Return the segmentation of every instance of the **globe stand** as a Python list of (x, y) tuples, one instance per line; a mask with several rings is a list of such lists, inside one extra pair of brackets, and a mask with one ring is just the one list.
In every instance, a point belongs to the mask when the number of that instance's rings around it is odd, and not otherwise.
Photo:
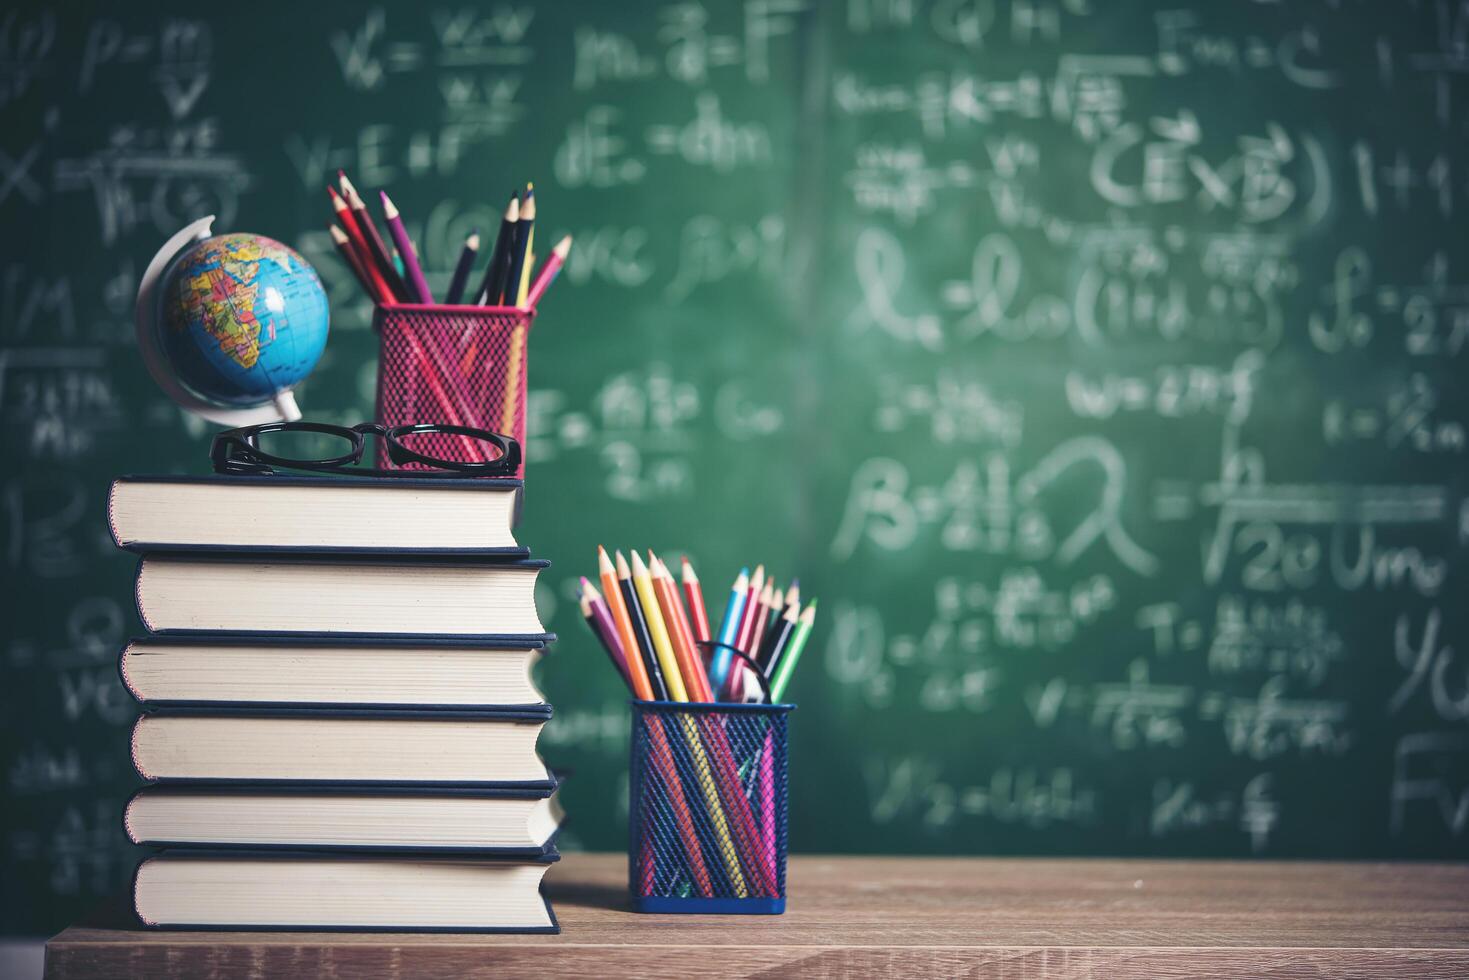
[(135, 305), (135, 327), (139, 349), (149, 373), (166, 394), (182, 408), (216, 424), (235, 427), (281, 421), (296, 421), (302, 417), (290, 390), (279, 391), (272, 401), (248, 408), (225, 408), (201, 397), (186, 387), (173, 372), (168, 358), (158, 338), (158, 326), (161, 321), (158, 292), (159, 284), (167, 268), (180, 252), (194, 242), (210, 237), (214, 214), (191, 223), (172, 236), (154, 256), (141, 278)]

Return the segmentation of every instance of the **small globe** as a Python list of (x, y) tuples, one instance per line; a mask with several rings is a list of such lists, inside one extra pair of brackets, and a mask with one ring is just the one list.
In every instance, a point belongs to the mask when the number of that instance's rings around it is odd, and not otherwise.
[(328, 302), (317, 273), (295, 250), (269, 238), (244, 232), (210, 237), (185, 248), (164, 274), (160, 289), (158, 336), (163, 350), (178, 378), (198, 395), (223, 405), (240, 407), (264, 404), (302, 381), (316, 365), (328, 336)]

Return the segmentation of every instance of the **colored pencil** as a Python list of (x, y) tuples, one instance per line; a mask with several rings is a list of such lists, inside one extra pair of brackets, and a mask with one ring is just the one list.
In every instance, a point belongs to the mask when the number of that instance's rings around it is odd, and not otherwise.
[(459, 305), (462, 301), (469, 274), (477, 257), (480, 244), (480, 237), (476, 228), (467, 238), (462, 248), (445, 297), (445, 305)]
[(683, 680), (686, 692), (691, 700), (702, 702), (713, 701), (706, 674), (675, 584), (665, 565), (650, 551), (650, 574)]
[(522, 306), (526, 308), (534, 308), (559, 273), (570, 250), (572, 243), (572, 236), (566, 235), (555, 245), (530, 289)]
[(513, 248), (516, 227), (519, 220), (519, 198), (513, 193), (506, 209), (487, 265), (475, 301), (481, 305), (500, 306), (505, 281), (508, 276), (510, 256)]
[[(652, 760), (673, 809), (676, 823), (687, 854), (695, 888), (701, 896), (710, 897), (713, 892), (689, 806), (684, 793), (676, 764), (663, 727), (657, 719), (649, 719), (647, 725)], [(605, 633), (592, 616), (588, 616), (588, 622), (616, 667), (613, 635)], [(595, 589), (583, 579), (585, 589), (582, 593), (584, 615), (588, 610), (590, 595), (595, 595)], [(628, 675), (621, 674), (635, 697), (640, 697)], [(645, 867), (644, 872), (651, 877), (652, 867)]]
[(514, 424), (516, 413), (520, 406), (519, 394), (524, 368), (524, 350), (526, 327), (524, 322), (517, 322), (512, 329), (506, 367), (505, 384), (502, 401), (500, 432), (511, 433), (515, 431)]
[(525, 226), (525, 244), (519, 276), (511, 278), (511, 287), (515, 288), (516, 296), (515, 307), (524, 308), (526, 304), (535, 252), (534, 241), (534, 226), (536, 214), (536, 203), (533, 184), (528, 184), (526, 192), (522, 200), (521, 218)]
[[(765, 571), (763, 565), (757, 565), (755, 572), (750, 581), (739, 629), (735, 642), (736, 649), (748, 656), (755, 619), (758, 617), (760, 597), (765, 587)], [(724, 691), (727, 696), (733, 698), (735, 692), (743, 687), (743, 674), (747, 668), (743, 660), (732, 655), (730, 671), (726, 678)]]
[(389, 285), (382, 275), (373, 261), (369, 250), (356, 219), (347, 203), (335, 189), (327, 186), (334, 212), (367, 279), (372, 285), (370, 292), (376, 302), (383, 304), (391, 304), (397, 301)]
[(694, 676), (694, 685), (701, 700), (711, 703), (714, 699), (712, 687), (709, 682), (702, 650), (695, 634), (679, 587), (666, 563), (659, 559), (658, 568), (675, 612), (675, 620), (684, 639), (690, 662), (690, 669)]
[(503, 306), (518, 306), (520, 297), (520, 285), (531, 244), (531, 236), (534, 225), (534, 196), (528, 191), (521, 199), (518, 214), (519, 218), (514, 227), (514, 235), (511, 245), (508, 268), (501, 300)]
[(799, 603), (800, 592), (799, 585), (799, 578), (794, 578), (790, 586), (786, 591), (783, 603), (782, 608)]
[(795, 634), (777, 661), (772, 663), (771, 686), (771, 703), (779, 703), (783, 697), (795, 667), (807, 643), (813, 627), (817, 602), (813, 599), (801, 614)]
[(711, 684), (716, 692), (722, 691), (726, 685), (732, 659), (731, 648), (735, 645), (748, 591), (748, 569), (742, 568), (732, 587), (721, 624), (716, 647), (713, 652), (711, 666)]
[(774, 868), (776, 863), (775, 800), (773, 770), (773, 731), (767, 731), (758, 764), (759, 776), (758, 783), (759, 787), (758, 796), (761, 824), (761, 835), (767, 867)]
[(620, 551), (615, 554), (618, 584), (648, 677), (654, 700), (669, 700), (670, 691), (663, 676), (653, 644), (644, 612), (637, 594), (627, 562)]
[(334, 243), (344, 260), (351, 270), (369, 299), (377, 301), (379, 297), (376, 286), (361, 265), (359, 258), (346, 234), (334, 223), (329, 229)]
[(720, 792), (725, 798), (724, 808), (720, 806), (715, 786), (707, 781), (699, 780), (710, 806), (710, 816), (723, 840), (729, 842), (729, 830), (725, 818), (725, 806), (731, 811), (734, 836), (740, 840), (738, 850), (732, 845), (720, 848), (737, 894), (744, 897), (744, 880), (737, 877), (740, 863), (739, 856), (744, 856), (757, 890), (769, 895), (774, 895), (773, 870), (752, 857), (757, 853), (759, 838), (749, 801), (739, 778), (739, 768), (733, 755), (726, 730), (718, 717), (708, 715), (698, 716), (697, 725), (704, 738), (701, 743), (689, 716), (682, 717), (691, 748), (707, 743), (713, 752), (716, 765), (711, 767)]
[(630, 684), (625, 653), (609, 610), (599, 591), (583, 576), (580, 581), (580, 606), (584, 617), (592, 627), (594, 632), (601, 637), (615, 666), (626, 683)]
[(743, 651), (753, 659), (758, 654), (760, 646), (764, 639), (765, 629), (770, 617), (774, 591), (772, 583), (767, 582), (760, 593), (752, 627), (747, 645)]
[(745, 607), (742, 612), (742, 619), (735, 646), (742, 651), (747, 651), (749, 644), (749, 639), (755, 618), (758, 614), (758, 603), (765, 584), (765, 571), (763, 565), (758, 565), (751, 579), (747, 594)]
[(637, 551), (631, 551), (632, 577), (656, 656), (671, 700), (683, 702), (689, 700), (683, 678), (647, 567)]
[(613, 565), (604, 548), (599, 544), (598, 549), (599, 577), (606, 595), (606, 602), (624, 651), (628, 674), (629, 685), (634, 696), (641, 700), (655, 700), (650, 680), (639, 649), (636, 637), (617, 579)]
[[(632, 551), (631, 555), (632, 577), (671, 700), (682, 703), (689, 700), (661, 611), (650, 573), (638, 552)], [(733, 765), (725, 763), (715, 744), (717, 766), (711, 764), (707, 758), (704, 743), (708, 736), (701, 738), (692, 719), (682, 715), (679, 720), (695, 765), (699, 770), (712, 773), (723, 784), (726, 795), (733, 794), (744, 800)], [(726, 841), (731, 840), (724, 809), (714, 785), (700, 779), (708, 806), (709, 816), (718, 835)], [(728, 872), (738, 894), (744, 893), (745, 883), (740, 870), (740, 854), (749, 855), (755, 840), (745, 839), (738, 850), (722, 848)], [(736, 835), (748, 837), (748, 829), (741, 829), (737, 820)]]
[[(701, 897), (712, 897), (713, 889), (699, 842), (699, 838), (683, 788), (674, 756), (663, 727), (656, 716), (645, 716), (654, 765), (674, 810), (675, 818), (689, 863), (695, 889)], [(643, 848), (645, 854), (651, 853), (651, 848)], [(723, 839), (728, 840), (727, 829)]]
[(683, 590), (691, 615), (691, 624), (696, 641), (700, 643), (708, 643), (711, 638), (710, 628), (700, 582), (687, 556), (683, 556), (681, 577)]
[(760, 661), (766, 678), (769, 679), (772, 670), (796, 630), (800, 610), (797, 604), (787, 605), (777, 623), (776, 628)]
[[(443, 367), (436, 348), (422, 344), (412, 327), (405, 327), (402, 333), (420, 367), (419, 374), (442, 411), (449, 424), (477, 427), (478, 423), (473, 416), (461, 417), (454, 400), (444, 386), (442, 378)], [(485, 461), (482, 443), (463, 434), (457, 437), (464, 448), (468, 460), (474, 462)]]
[(406, 301), (410, 295), (406, 285), (395, 269), (387, 249), (366, 206), (344, 171), (338, 170), (338, 176), (342, 195), (350, 208), (369, 255), (398, 301)]
[(400, 213), (385, 191), (379, 191), (385, 219), (398, 256), (402, 264), (410, 295), (417, 303), (428, 304), (433, 303), (433, 297), (426, 280), (418, 257), (402, 220)]

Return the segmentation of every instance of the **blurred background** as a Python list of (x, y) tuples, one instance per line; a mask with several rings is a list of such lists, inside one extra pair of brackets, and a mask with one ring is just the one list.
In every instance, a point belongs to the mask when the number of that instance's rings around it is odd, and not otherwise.
[(552, 563), (538, 602), (561, 641), (540, 670), (557, 715), (541, 741), (546, 759), (569, 770), (567, 850), (626, 847), (626, 694), (578, 616), (573, 590), (602, 545), (690, 555), (716, 605), (741, 565), (761, 563), (823, 609), (793, 687), (791, 838), (794, 851), (1386, 858), (1469, 855), (1469, 656), (1464, 584), (1469, 276), (1462, 213), (1469, 204), (1469, 11), (1446, 3), (1100, 3), (1081, 0), (747, 0), (735, 3), (41, 5), (26, 1), (0, 12), (0, 864), (4, 934), (45, 936), (124, 886), (137, 857), (120, 831), (120, 806), (135, 786), (127, 735), (136, 710), (115, 675), (118, 648), (140, 630), (130, 594), (135, 558), (113, 550), (103, 517), (106, 485), (119, 474), (205, 473), (211, 426), (184, 415), (152, 384), (136, 352), (130, 312), (139, 273), (166, 238), (191, 219), (215, 213), (215, 231), (255, 231), (293, 245), (317, 267), (333, 304), (327, 354), (297, 396), (307, 419), (351, 423), (372, 418), (377, 358), (368, 305), (330, 245), (325, 184), (344, 166), (362, 191), (390, 190), (440, 291), (471, 227), (491, 235), (512, 189), (535, 180), (542, 242), (574, 233), (576, 244), (531, 333), (527, 499), (519, 539)]

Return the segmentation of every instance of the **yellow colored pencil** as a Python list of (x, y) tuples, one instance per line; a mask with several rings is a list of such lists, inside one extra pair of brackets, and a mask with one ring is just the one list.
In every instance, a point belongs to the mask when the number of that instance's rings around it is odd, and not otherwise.
[[(745, 897), (748, 893), (738, 854), (714, 780), (715, 770), (706, 753), (702, 739), (693, 719), (680, 714), (679, 722), (697, 769), (711, 778), (697, 780), (705, 797), (709, 817), (723, 846), (719, 847), (728, 874), (738, 896)], [(632, 551), (632, 580), (641, 603), (652, 641), (671, 700), (686, 703), (689, 699), (648, 569), (638, 552)]]
[(632, 580), (641, 602), (654, 648), (671, 700), (685, 702), (689, 700), (677, 659), (674, 652), (666, 624), (661, 613), (656, 591), (647, 567), (638, 552), (632, 551)]

